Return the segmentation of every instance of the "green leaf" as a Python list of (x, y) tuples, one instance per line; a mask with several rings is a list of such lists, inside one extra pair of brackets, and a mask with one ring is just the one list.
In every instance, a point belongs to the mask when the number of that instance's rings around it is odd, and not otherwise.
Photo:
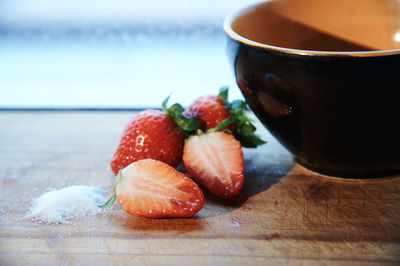
[(243, 113), (238, 117), (238, 120), (236, 124), (236, 134), (242, 145), (243, 146), (249, 148), (255, 148), (260, 145), (267, 143), (258, 136), (259, 135), (254, 134), (256, 130), (256, 129), (255, 125), (251, 122), (253, 121)]
[(255, 148), (260, 145), (267, 143), (263, 140), (257, 135), (253, 134), (248, 134), (250, 135), (241, 135), (238, 137), (243, 147), (251, 148)]
[(226, 105), (228, 102), (228, 95), (229, 87), (227, 86), (225, 86), (220, 88), (220, 93), (219, 91), (218, 98)]
[(233, 134), (231, 130), (227, 129), (224, 129), (224, 132), (232, 135)]
[(242, 118), (242, 116), (240, 116), (237, 122), (237, 130), (239, 134), (248, 135), (253, 133), (256, 131), (256, 127), (250, 122), (249, 121)]
[(216, 127), (209, 130), (208, 131), (208, 132), (212, 132), (221, 130), (227, 127), (231, 124), (236, 122), (238, 116), (232, 115), (227, 118), (219, 123), (218, 124)]
[(185, 110), (182, 106), (178, 103), (173, 104), (169, 109), (167, 106), (168, 101), (170, 97), (169, 95), (163, 102), (162, 104), (162, 108), (165, 113), (169, 116), (171, 117), (171, 118), (177, 126), (181, 128), (185, 133), (193, 131), (197, 129), (199, 124), (197, 117), (193, 116), (187, 116), (183, 114)]
[(247, 109), (247, 106), (245, 102), (241, 100), (234, 100), (230, 105), (230, 113), (233, 114), (238, 115), (238, 116), (242, 114), (243, 111)]
[(167, 114), (174, 120), (180, 117), (180, 116), (184, 111), (185, 110), (180, 104), (176, 103), (175, 103), (168, 109), (167, 110)]
[(247, 116), (245, 115), (247, 114), (243, 113), (240, 115), (240, 119), (243, 120), (247, 121), (251, 123), (253, 122), (253, 120)]
[(180, 117), (175, 118), (174, 121), (181, 129), (187, 132), (189, 132), (193, 131), (197, 129), (199, 125), (199, 120), (194, 116), (186, 116), (182, 113), (178, 116)]

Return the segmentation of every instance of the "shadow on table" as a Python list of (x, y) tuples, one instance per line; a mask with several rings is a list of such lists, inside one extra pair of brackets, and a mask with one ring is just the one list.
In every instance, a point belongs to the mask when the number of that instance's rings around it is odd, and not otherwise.
[[(254, 158), (245, 158), (245, 177), (243, 186), (241, 191), (234, 199), (223, 199), (216, 196), (203, 187), (201, 187), (204, 193), (206, 200), (205, 206), (203, 208), (195, 217), (200, 218), (207, 218), (216, 216), (230, 212), (243, 206), (249, 197), (253, 196), (267, 190), (275, 184), (279, 183), (282, 177), (286, 176), (293, 167), (294, 163), (291, 159), (284, 162), (284, 164), (273, 164), (266, 160), (265, 163), (261, 163), (253, 162)], [(252, 208), (248, 206), (244, 208)]]

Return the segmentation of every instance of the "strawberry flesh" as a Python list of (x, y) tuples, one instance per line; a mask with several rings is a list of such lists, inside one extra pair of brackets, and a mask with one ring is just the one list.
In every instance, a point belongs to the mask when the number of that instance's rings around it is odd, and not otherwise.
[(189, 217), (200, 211), (204, 204), (204, 197), (203, 193), (196, 183), (192, 180), (165, 163), (151, 159), (144, 159), (134, 162), (122, 170), (121, 175), (121, 179), (116, 188), (117, 199), (122, 209), (135, 216), (154, 218), (171, 217)]
[(184, 146), (183, 159), (184, 164), (189, 173), (199, 182), (215, 195), (224, 198), (232, 198), (240, 192), (244, 179), (244, 166), (243, 153), (240, 142), (235, 139), (232, 135), (221, 131), (217, 131), (199, 135), (193, 135), (188, 138)]

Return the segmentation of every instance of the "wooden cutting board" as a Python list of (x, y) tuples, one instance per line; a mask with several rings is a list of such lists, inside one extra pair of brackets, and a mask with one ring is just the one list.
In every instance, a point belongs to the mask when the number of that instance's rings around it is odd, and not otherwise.
[(0, 265), (44, 265), (48, 264), (87, 265), (118, 265), (122, 264), (157, 265), (269, 265), (316, 264), (395, 265), (400, 263), (400, 176), (374, 180), (355, 181), (324, 177), (307, 171), (295, 164), (290, 156), (265, 129), (259, 126), (259, 132), (269, 143), (256, 149), (245, 149), (245, 184), (239, 196), (231, 201), (220, 200), (207, 193), (205, 207), (191, 219), (150, 219), (134, 217), (123, 212), (117, 205), (99, 215), (72, 220), (70, 224), (48, 225), (24, 218), (33, 199), (48, 191), (73, 185), (89, 185), (102, 187), (110, 191), (115, 179), (109, 169), (109, 163), (124, 126), (134, 112), (26, 112), (1, 111), (0, 119)]

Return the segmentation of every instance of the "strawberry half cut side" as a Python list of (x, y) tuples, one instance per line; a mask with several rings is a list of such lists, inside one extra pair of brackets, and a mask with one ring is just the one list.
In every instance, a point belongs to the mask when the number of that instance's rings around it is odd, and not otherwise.
[[(152, 159), (144, 159), (135, 162), (120, 171), (115, 191), (117, 200), (122, 209), (135, 216), (154, 218), (171, 217), (190, 217), (202, 209), (205, 199), (202, 191), (194, 181), (163, 162)], [(111, 201), (100, 207), (107, 207), (112, 205)]]
[(184, 164), (189, 173), (200, 183), (208, 189), (212, 193), (222, 198), (231, 198), (237, 195), (241, 190), (244, 180), (244, 161), (242, 148), (240, 142), (231, 135), (222, 131), (210, 132), (205, 134), (193, 135), (188, 138), (184, 146), (183, 159)]

